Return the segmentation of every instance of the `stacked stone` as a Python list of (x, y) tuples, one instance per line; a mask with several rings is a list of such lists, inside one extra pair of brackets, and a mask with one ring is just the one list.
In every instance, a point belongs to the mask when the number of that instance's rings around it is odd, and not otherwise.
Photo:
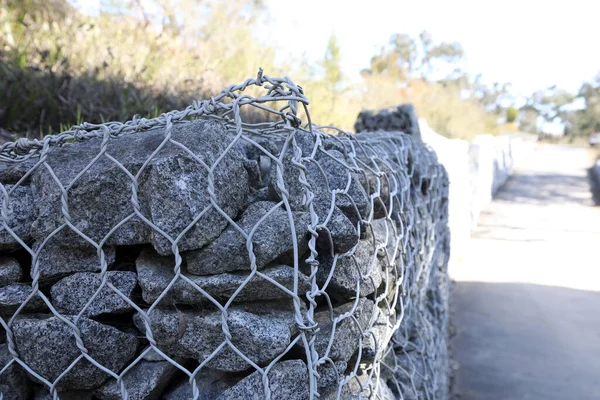
[[(423, 317), (439, 328), (439, 310), (425, 305), (426, 297), (444, 303), (444, 281), (447, 230), (445, 226), (446, 176), (434, 156), (421, 143), (402, 133), (333, 136), (299, 129), (289, 135), (249, 134), (235, 138), (220, 122), (200, 120), (176, 124), (171, 131), (161, 128), (114, 137), (90, 139), (45, 150), (25, 161), (0, 165), (0, 200), (3, 204), (0, 222), (0, 392), (8, 399), (45, 399), (57, 394), (60, 399), (143, 399), (232, 399), (247, 398), (308, 399), (318, 393), (322, 399), (362, 397), (396, 398), (406, 390), (398, 373), (381, 362), (399, 347), (398, 332)], [(410, 340), (420, 332), (411, 331)]]
[(419, 139), (421, 136), (416, 112), (412, 104), (403, 104), (398, 106), (375, 111), (369, 110), (364, 110), (359, 113), (354, 127), (356, 132), (373, 132), (378, 130), (389, 131), (403, 132)]
[[(448, 335), (448, 313), (449, 279), (447, 271), (450, 251), (450, 237), (448, 229), (448, 178), (445, 169), (437, 167), (437, 161), (423, 160), (433, 155), (413, 147), (409, 153), (411, 169), (411, 200), (408, 215), (418, 215), (415, 219), (403, 221), (404, 233), (411, 244), (401, 256), (406, 271), (419, 271), (416, 275), (407, 275), (404, 279), (403, 318), (398, 330), (394, 332), (383, 359), (385, 368), (382, 372), (392, 387), (396, 384), (403, 399), (409, 400), (425, 398), (447, 398), (449, 382)], [(414, 107), (408, 103), (391, 109), (361, 112), (355, 124), (357, 130), (379, 131), (380, 135), (393, 134), (381, 131), (401, 131), (420, 139), (419, 125)]]

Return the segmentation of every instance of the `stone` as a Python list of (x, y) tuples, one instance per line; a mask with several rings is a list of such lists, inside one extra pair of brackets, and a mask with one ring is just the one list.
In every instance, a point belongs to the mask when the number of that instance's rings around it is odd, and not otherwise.
[[(35, 242), (33, 245), (33, 251), (38, 253), (37, 263), (38, 267), (39, 275), (41, 279), (55, 279), (78, 272), (99, 272), (101, 269), (100, 259), (95, 248), (89, 244), (76, 247), (64, 246), (56, 239), (51, 239), (41, 248), (41, 242)], [(107, 265), (114, 263), (115, 257), (115, 248), (110, 246), (106, 246), (103, 248)], [(35, 268), (32, 266), (31, 275), (31, 279), (35, 278)]]
[[(81, 353), (76, 344), (73, 330), (66, 324), (56, 317), (39, 316), (16, 319), (11, 326), (15, 339), (17, 351), (24, 362), (31, 368), (47, 380), (52, 381), (57, 379)], [(122, 332), (115, 328), (82, 317), (77, 324), (80, 331), (83, 344), (88, 351), (88, 355), (106, 368), (118, 373), (135, 355), (138, 341), (135, 335)], [(110, 376), (85, 359), (81, 359), (73, 368), (62, 377), (57, 386), (57, 390), (90, 390), (98, 387)]]
[[(127, 392), (127, 398), (130, 400), (156, 400), (160, 398), (165, 388), (177, 370), (177, 368), (168, 361), (151, 362), (141, 360), (123, 376), (124, 385)], [(115, 379), (111, 379), (97, 390), (95, 396), (101, 400), (119, 400), (123, 398), (120, 387)]]
[(380, 130), (387, 131), (394, 131), (403, 132), (415, 138), (419, 139), (421, 135), (416, 111), (413, 105), (408, 103), (394, 107), (377, 111), (365, 110), (360, 112), (354, 126), (356, 132), (372, 132)]
[[(9, 228), (25, 243), (31, 241), (31, 236), (32, 226), (35, 220), (34, 198), (31, 186), (13, 185), (6, 185), (4, 186), (9, 198), (8, 213), (6, 222)], [(23, 247), (6, 229), (4, 225), (2, 216), (0, 214), (0, 251), (14, 251)], [(4, 193), (0, 190), (0, 204), (4, 203)]]
[[(346, 195), (340, 193), (336, 194), (335, 204), (355, 222), (360, 219), (356, 214), (356, 209), (364, 219), (368, 216), (370, 204), (369, 198), (362, 187), (357, 175), (347, 163), (346, 156), (338, 150), (330, 150), (326, 152), (321, 149), (316, 154), (314, 159), (303, 160), (302, 164), (305, 168), (306, 179), (314, 196), (313, 207), (321, 222), (325, 219), (331, 207), (333, 190), (348, 190)], [(294, 164), (293, 157), (293, 150), (290, 146), (282, 160), (283, 183), (288, 193), (288, 200), (293, 211), (306, 211), (305, 198), (305, 188), (300, 179), (299, 167)], [(302, 150), (302, 156), (307, 158), (311, 155), (313, 144), (311, 144), (310, 134), (306, 133), (296, 132), (296, 138), (300, 142), (299, 146)], [(283, 191), (278, 185), (277, 163), (272, 163), (270, 175), (269, 188), (272, 193), (279, 198), (283, 198)]]
[[(178, 242), (179, 251), (198, 249), (213, 241), (226, 227), (228, 222), (215, 208), (208, 191), (209, 174), (208, 167), (212, 167), (212, 176), (214, 200), (224, 213), (232, 218), (236, 217), (245, 203), (249, 190), (249, 180), (242, 154), (233, 147), (223, 154), (234, 138), (228, 134), (223, 125), (215, 121), (196, 120), (176, 123), (171, 132), (171, 140), (186, 147), (189, 152), (172, 142), (165, 142), (165, 127), (154, 128), (147, 131), (120, 135), (109, 140), (105, 151), (137, 178), (137, 193), (140, 212), (157, 227), (174, 239), (205, 210), (202, 215)], [(132, 199), (132, 180), (119, 165), (107, 157), (100, 157), (89, 167), (90, 163), (101, 150), (102, 137), (51, 149), (46, 160), (64, 187), (70, 185), (68, 191), (68, 205), (72, 223), (89, 237), (98, 242), (127, 217), (134, 216), (110, 235), (106, 243), (110, 245), (131, 245), (151, 242), (159, 253), (165, 255), (172, 253), (170, 241), (135, 214)], [(33, 236), (38, 240), (42, 240), (65, 221), (61, 211), (61, 191), (47, 169), (38, 169), (31, 180), (37, 211), (37, 218), (33, 227)], [(67, 243), (82, 241), (68, 228), (63, 234)], [(144, 164), (160, 146), (160, 149), (143, 169)], [(88, 168), (76, 181), (71, 182), (84, 168)]]
[[(360, 182), (359, 175), (351, 171), (345, 155), (337, 150), (330, 150), (327, 155), (322, 155), (318, 158), (318, 162), (321, 168), (325, 173), (330, 190), (347, 190), (347, 194), (337, 193), (335, 204), (347, 215), (356, 222), (358, 219), (356, 215), (356, 208), (364, 220), (368, 215), (370, 210), (370, 201), (368, 196)], [(330, 204), (331, 201), (324, 200), (325, 205)], [(327, 189), (327, 195), (331, 198), (331, 193)]]
[[(173, 258), (160, 256), (151, 251), (144, 250), (137, 259), (136, 266), (143, 299), (149, 304), (153, 303), (166, 289), (175, 276), (173, 269), (175, 262)], [(226, 302), (243, 283), (248, 278), (249, 272), (224, 273), (219, 275), (199, 276), (184, 273), (182, 274), (219, 302)], [(255, 275), (245, 285), (235, 298), (235, 302), (259, 300), (290, 299), (289, 295), (262, 277)], [(186, 281), (180, 277), (161, 300), (161, 304), (197, 304), (207, 303), (211, 301)], [(275, 265), (263, 269), (261, 273), (277, 282), (288, 289), (293, 291), (294, 277), (294, 268), (286, 265)], [(307, 276), (299, 272), (298, 281), (298, 294), (301, 295), (310, 290), (310, 283)]]
[[(255, 229), (252, 237), (253, 249), (257, 269), (260, 269), (280, 256), (293, 250), (294, 242), (288, 214), (285, 209), (272, 202), (258, 202), (250, 205), (236, 223), (248, 236)], [(187, 269), (189, 273), (199, 275), (210, 275), (239, 270), (251, 270), (251, 265), (245, 237), (234, 227), (230, 226), (213, 242), (199, 250), (186, 253)], [(294, 212), (293, 217), (299, 255), (303, 253), (308, 249), (308, 226), (310, 222), (308, 213)], [(257, 223), (265, 216), (267, 217), (256, 227)]]
[(339, 383), (344, 377), (344, 373), (348, 365), (346, 361), (337, 361), (332, 365), (331, 363), (327, 362), (318, 366), (317, 371), (319, 375), (317, 386), (320, 396), (327, 396), (338, 391)]
[[(382, 261), (377, 258), (377, 253), (375, 250), (373, 238), (368, 238), (359, 241), (353, 253), (349, 253), (332, 257), (330, 253), (326, 252), (319, 254), (318, 258), (319, 264), (316, 278), (318, 284), (322, 287), (328, 282), (327, 290), (330, 296), (341, 299), (347, 299), (358, 296), (365, 297), (372, 294), (380, 285), (382, 281)], [(301, 269), (307, 276), (310, 270), (308, 265), (302, 264)], [(357, 294), (357, 281), (359, 284)]]
[[(203, 368), (195, 377), (196, 385), (199, 392), (198, 399), (207, 400), (215, 400), (220, 394), (234, 385), (239, 379), (232, 378), (230, 373)], [(176, 387), (164, 396), (164, 400), (190, 400), (194, 398), (192, 386), (188, 380), (186, 380), (174, 386)]]
[[(94, 400), (94, 391), (76, 390), (71, 391), (58, 391), (58, 398), (61, 400)], [(34, 400), (54, 400), (54, 397), (49, 391), (46, 387), (42, 387), (35, 390)]]
[(12, 284), (18, 282), (22, 277), (23, 273), (19, 263), (16, 259), (9, 257), (0, 255), (0, 287)]
[[(78, 315), (83, 308), (95, 294), (102, 282), (102, 278), (100, 273), (94, 273), (84, 272), (72, 275), (63, 279), (52, 286), (51, 291), (52, 302), (55, 308), (61, 313), (67, 315)], [(97, 316), (103, 314), (116, 314), (130, 311), (134, 308), (112, 289), (106, 283), (93, 301), (84, 311), (83, 316), (90, 317)], [(113, 285), (124, 295), (128, 298), (130, 298), (137, 284), (137, 276), (135, 272), (123, 271), (107, 271), (107, 281)]]
[(268, 189), (268, 187), (265, 187), (258, 190), (251, 191), (247, 199), (247, 202), (245, 208), (248, 208), (251, 204), (264, 201), (269, 201), (278, 200), (275, 198), (273, 198)]
[[(0, 288), (0, 313), (12, 315), (27, 299), (33, 290), (31, 286), (23, 284), (13, 284)], [(43, 312), (49, 310), (46, 304), (39, 295), (34, 295), (27, 303), (20, 312)]]
[(399, 256), (400, 251), (395, 248), (400, 245), (398, 232), (393, 221), (381, 218), (383, 219), (376, 219), (371, 222), (371, 229), (367, 229), (368, 234), (372, 235), (378, 250), (377, 255), (382, 262), (384, 269), (387, 265), (391, 269)]
[(164, 361), (165, 359), (164, 357), (159, 354), (159, 353), (152, 349), (146, 353), (143, 357), (143, 359), (147, 361), (152, 361), (154, 362), (159, 361)]
[[(309, 394), (308, 371), (305, 363), (301, 360), (287, 360), (276, 363), (267, 373), (269, 389), (271, 393), (271, 398), (275, 400), (304, 400), (309, 398)], [(221, 394), (216, 400), (236, 400), (240, 399), (255, 400), (261, 400), (266, 398), (265, 391), (265, 387), (263, 383), (263, 375), (259, 371), (255, 371), (235, 385)]]
[[(29, 184), (30, 180), (31, 174), (22, 181), (20, 180), (31, 170), (32, 170), (39, 161), (39, 157), (34, 156), (22, 161), (8, 161), (4, 160), (0, 165), (0, 182), (4, 185), (14, 185), (20, 182), (20, 184)], [(42, 166), (37, 168), (43, 168)]]
[(318, 241), (318, 247), (324, 251), (331, 251), (331, 244), (333, 244), (333, 249), (335, 253), (345, 253), (351, 250), (359, 241), (359, 235), (357, 230), (353, 223), (350, 220), (339, 208), (335, 207), (331, 217), (326, 224), (317, 228), (319, 234)]
[[(27, 400), (30, 398), (31, 390), (31, 383), (28, 379), (26, 373), (18, 363), (14, 362), (0, 375), (0, 398), (8, 400)], [(0, 370), (2, 370), (13, 358), (8, 349), (8, 344), (0, 344)]]
[[(168, 355), (186, 358), (192, 358), (200, 362), (205, 361), (225, 340), (222, 324), (224, 320), (220, 311), (204, 311), (200, 312), (180, 311), (175, 308), (167, 309), (157, 308), (146, 314), (149, 319), (153, 337), (158, 347)], [(294, 309), (281, 303), (268, 303), (268, 313), (261, 314), (261, 308), (256, 308), (250, 312), (236, 306), (228, 308), (227, 324), (231, 337), (231, 342), (251, 360), (260, 365), (267, 363), (285, 351), (291, 340), (295, 328)], [(252, 367), (228, 345), (226, 345), (205, 365), (209, 368), (231, 372), (242, 371)], [(136, 314), (133, 321), (142, 332), (147, 332), (141, 315)]]
[(395, 309), (390, 310), (385, 307), (380, 307), (376, 309), (377, 311), (377, 315), (371, 329), (367, 334), (367, 337), (363, 339), (362, 345), (361, 362), (364, 363), (371, 363), (378, 362), (385, 352), (387, 348), (387, 344), (390, 342), (396, 320)]
[[(357, 319), (358, 326), (352, 317), (348, 316), (338, 322), (335, 327), (334, 339), (328, 353), (327, 349), (332, 334), (333, 322), (330, 318), (330, 310), (320, 311), (315, 314), (315, 321), (318, 322), (320, 330), (316, 333), (314, 347), (321, 358), (328, 357), (335, 361), (343, 361), (348, 362), (358, 348), (361, 331), (366, 332), (371, 321), (372, 311), (374, 303), (371, 300), (360, 298), (352, 315)], [(341, 317), (346, 313), (350, 312), (354, 306), (354, 302), (350, 302), (342, 305), (333, 309), (333, 313), (334, 319)]]

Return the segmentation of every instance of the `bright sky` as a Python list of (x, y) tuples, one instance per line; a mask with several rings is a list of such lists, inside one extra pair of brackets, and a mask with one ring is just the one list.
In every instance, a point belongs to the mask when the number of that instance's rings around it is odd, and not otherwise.
[(341, 46), (344, 70), (350, 76), (357, 76), (360, 69), (368, 66), (370, 58), (382, 45), (386, 44), (393, 33), (407, 33), (415, 36), (424, 29), (431, 32), (435, 41), (459, 41), (463, 46), (467, 57), (466, 69), (474, 74), (482, 73), (486, 81), (512, 82), (515, 93), (526, 95), (537, 89), (555, 85), (575, 92), (584, 80), (589, 80), (600, 71), (600, 52), (597, 47), (600, 36), (600, 0), (545, 1), (535, 0), (507, 0), (497, 1), (475, 0), (375, 0), (362, 1), (348, 0), (265, 0), (272, 15), (273, 28), (281, 43), (297, 55), (304, 53), (311, 59), (317, 60), (323, 57), (330, 34), (335, 33)]
[[(584, 80), (589, 80), (600, 71), (600, 53), (597, 42), (600, 37), (600, 0), (571, 0), (567, 2), (554, 0), (410, 0), (264, 0), (271, 14), (269, 23), (263, 29), (262, 36), (286, 49), (278, 54), (285, 56), (287, 52), (297, 57), (306, 55), (308, 59), (316, 61), (322, 59), (330, 33), (335, 33), (341, 47), (344, 70), (350, 78), (358, 78), (360, 69), (367, 67), (371, 56), (387, 43), (392, 33), (406, 33), (415, 36), (424, 30), (430, 31), (435, 41), (457, 41), (462, 44), (467, 57), (465, 67), (473, 75), (482, 73), (486, 82), (511, 82), (514, 95), (527, 95), (538, 89), (554, 85), (576, 92)], [(96, 8), (100, 0), (69, 0), (85, 7)]]

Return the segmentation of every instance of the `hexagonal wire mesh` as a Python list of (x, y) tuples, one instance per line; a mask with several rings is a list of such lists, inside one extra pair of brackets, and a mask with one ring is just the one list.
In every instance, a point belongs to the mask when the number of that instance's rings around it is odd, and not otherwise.
[[(55, 398), (280, 399), (413, 398), (444, 399), (447, 391), (446, 318), (448, 283), (447, 176), (433, 153), (417, 139), (399, 132), (347, 134), (334, 128), (312, 126), (303, 90), (289, 79), (270, 78), (259, 72), (258, 77), (224, 89), (218, 96), (153, 119), (136, 118), (125, 123), (83, 124), (42, 140), (19, 140), (0, 147), (0, 177), (2, 230), (0, 234), (0, 323), (4, 331), (0, 346), (0, 388), (5, 400), (49, 396)], [(242, 105), (268, 114), (274, 122), (246, 123), (242, 117)], [(263, 88), (267, 94), (256, 97), (241, 93), (249, 86)], [(309, 122), (302, 128), (298, 113), (301, 104)]]

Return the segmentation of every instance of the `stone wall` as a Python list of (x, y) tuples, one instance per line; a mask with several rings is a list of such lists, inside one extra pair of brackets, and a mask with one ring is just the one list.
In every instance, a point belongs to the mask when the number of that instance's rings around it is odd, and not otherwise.
[[(121, 399), (261, 399), (356, 398), (447, 398), (447, 322), (449, 237), (447, 225), (448, 177), (434, 155), (415, 134), (393, 133), (328, 134), (301, 128), (289, 117), (282, 132), (271, 128), (244, 127), (222, 116), (190, 121), (185, 112), (147, 121), (89, 127), (66, 138), (15, 144), (0, 148), (0, 200), (2, 204), (0, 238), (0, 389), (6, 399)], [(194, 106), (194, 110), (219, 110), (214, 102)]]

